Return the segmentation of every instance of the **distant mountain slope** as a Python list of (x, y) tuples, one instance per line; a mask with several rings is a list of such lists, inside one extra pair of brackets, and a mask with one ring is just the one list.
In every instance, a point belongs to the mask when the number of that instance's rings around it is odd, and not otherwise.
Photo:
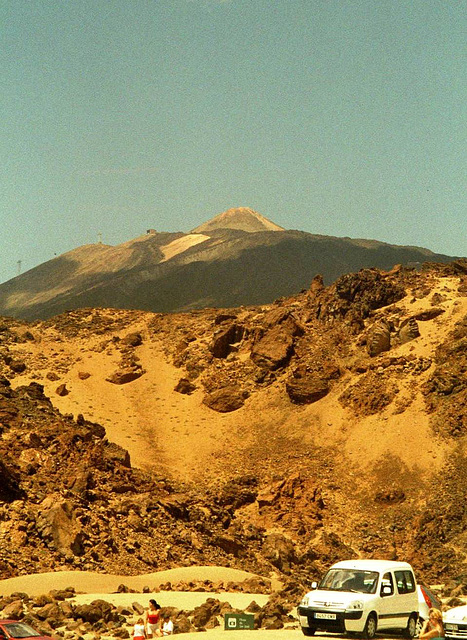
[(147, 234), (114, 247), (100, 244), (79, 247), (0, 285), (0, 314), (30, 320), (47, 318), (67, 310), (85, 307), (108, 307), (168, 312), (207, 307), (226, 307), (270, 302), (279, 297), (290, 295), (308, 287), (315, 274), (321, 274), (327, 285), (343, 274), (369, 267), (375, 267), (387, 270), (400, 263), (405, 265), (426, 262), (450, 262), (454, 257), (434, 253), (424, 248), (391, 245), (376, 241), (316, 235), (300, 231), (287, 231), (247, 207), (227, 211), (188, 233), (160, 233), (150, 230)]

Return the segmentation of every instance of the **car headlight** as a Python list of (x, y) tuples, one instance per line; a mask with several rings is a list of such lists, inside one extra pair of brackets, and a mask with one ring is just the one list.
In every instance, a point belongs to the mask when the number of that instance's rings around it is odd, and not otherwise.
[(347, 610), (362, 610), (364, 605), (362, 600), (357, 600), (350, 602), (347, 608), (349, 609)]
[(300, 604), (302, 606), (307, 607), (309, 605), (309, 601), (308, 596), (304, 596), (301, 601)]

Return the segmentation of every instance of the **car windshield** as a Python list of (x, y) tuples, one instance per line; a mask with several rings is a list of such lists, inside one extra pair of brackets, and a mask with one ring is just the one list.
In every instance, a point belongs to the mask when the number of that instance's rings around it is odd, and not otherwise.
[(360, 570), (335, 568), (337, 569), (330, 569), (319, 584), (319, 589), (337, 591), (349, 591), (359, 593), (375, 593), (377, 586), (379, 574), (377, 572)]
[(36, 631), (31, 627), (24, 623), (19, 622), (15, 623), (11, 623), (4, 625), (10, 637), (21, 639), (19, 638), (39, 637), (41, 634)]

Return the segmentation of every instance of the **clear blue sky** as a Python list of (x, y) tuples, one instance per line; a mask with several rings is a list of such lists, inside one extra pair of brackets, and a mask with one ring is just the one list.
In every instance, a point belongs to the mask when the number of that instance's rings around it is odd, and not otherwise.
[(19, 259), (23, 271), (79, 245), (96, 242), (100, 231), (104, 242), (113, 245), (144, 234), (148, 227), (163, 231), (187, 231), (232, 206), (249, 206), (284, 227), (328, 235), (372, 238), (396, 244), (416, 245), (452, 255), (467, 255), (466, 174), (466, 139), (467, 69), (466, 50), (467, 3), (457, 0), (0, 0), (1, 135), (0, 248), (0, 283), (16, 275)]

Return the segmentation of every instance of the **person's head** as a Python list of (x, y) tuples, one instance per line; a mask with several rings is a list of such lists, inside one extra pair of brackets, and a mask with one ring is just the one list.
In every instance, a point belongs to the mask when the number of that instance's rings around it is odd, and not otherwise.
[(429, 611), (429, 619), (437, 624), (442, 624), (443, 620), (442, 616), (442, 612), (439, 609), (435, 608), (431, 608)]
[(142, 618), (138, 618), (137, 623), (138, 624), (144, 624), (144, 622)]
[(152, 609), (158, 609), (162, 608), (160, 606), (155, 599), (150, 599), (149, 602)]
[(170, 615), (167, 613), (166, 612), (163, 616), (163, 620), (166, 622), (168, 622), (170, 619)]

